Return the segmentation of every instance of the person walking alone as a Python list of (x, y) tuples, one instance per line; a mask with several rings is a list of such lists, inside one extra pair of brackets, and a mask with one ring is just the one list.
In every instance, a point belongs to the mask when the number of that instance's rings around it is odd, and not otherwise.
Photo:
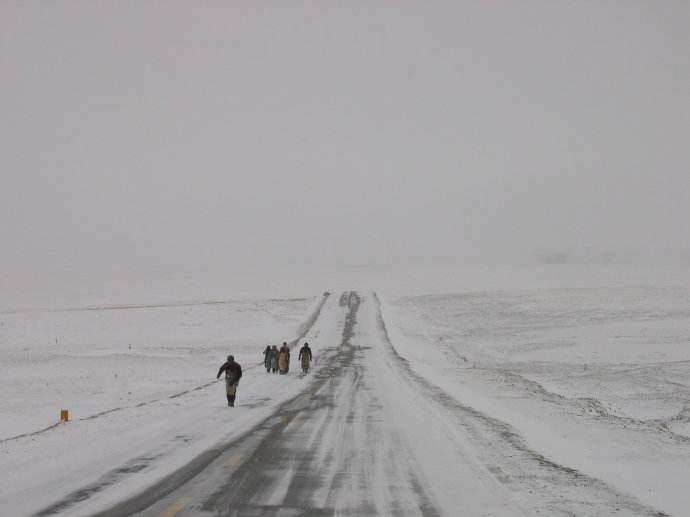
[(240, 364), (234, 361), (234, 355), (228, 355), (227, 360), (220, 368), (217, 375), (217, 379), (219, 379), (221, 374), (225, 371), (226, 390), (226, 394), (229, 407), (234, 407), (234, 403), (235, 401), (237, 388), (241, 377), (242, 377), (242, 370)]

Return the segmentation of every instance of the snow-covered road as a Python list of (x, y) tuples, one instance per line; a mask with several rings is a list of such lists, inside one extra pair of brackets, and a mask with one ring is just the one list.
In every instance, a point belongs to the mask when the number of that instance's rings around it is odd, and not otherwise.
[[(260, 368), (250, 367), (242, 381), (236, 409), (225, 407), (221, 384), (209, 383), (175, 396), (128, 408), (70, 426), (61, 427), (39, 436), (22, 438), (0, 450), (16, 471), (15, 488), (3, 486), (0, 503), (17, 515), (183, 516), (376, 515), (415, 516), (667, 516), (637, 495), (549, 454), (524, 436), (521, 421), (461, 388), (462, 367), (449, 375), (410, 359), (418, 352), (397, 342), (399, 332), (391, 332), (390, 311), (375, 294), (349, 292), (325, 297), (312, 308), (292, 344), (308, 339), (316, 355), (313, 371), (305, 376), (293, 371), (287, 376), (267, 374)], [(75, 457), (50, 451), (67, 444), (75, 447)], [(41, 453), (56, 466), (40, 465)], [(64, 463), (66, 475), (61, 480), (59, 461)], [(83, 440), (83, 457), (79, 456), (78, 440)], [(96, 452), (99, 441), (105, 449)]]
[(330, 347), (321, 350), (323, 359), (306, 391), (281, 406), (276, 413), (222, 452), (201, 472), (191, 479), (182, 471), (177, 474), (182, 483), (170, 478), (142, 495), (105, 512), (102, 516), (134, 514), (160, 495), (165, 495), (141, 515), (266, 515), (425, 515), (455, 515), (459, 509), (471, 515), (513, 516), (524, 514), (518, 504), (492, 473), (485, 469), (455, 430), (449, 414), (417, 389), (415, 380), (405, 372), (386, 341), (377, 298), (346, 292), (332, 308), (342, 314), (340, 334)]
[(274, 516), (283, 515), (393, 515), (400, 516), (467, 515), (471, 516), (574, 515), (601, 515), (656, 516), (664, 514), (596, 479), (560, 464), (529, 448), (517, 431), (507, 423), (467, 406), (417, 373), (396, 350), (388, 333), (377, 295), (343, 294), (336, 305), (335, 298), (328, 308), (338, 325), (330, 327), (329, 346), (320, 348), (321, 361), (304, 392), (279, 406), (276, 412), (239, 439), (213, 454), (202, 466), (194, 462), (142, 494), (101, 514), (107, 516), (138, 513), (146, 516), (173, 515)]

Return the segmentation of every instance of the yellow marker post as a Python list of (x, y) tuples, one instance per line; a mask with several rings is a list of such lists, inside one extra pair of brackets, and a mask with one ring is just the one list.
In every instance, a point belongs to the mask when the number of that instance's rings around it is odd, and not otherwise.
[(69, 420), (69, 411), (66, 409), (61, 409), (60, 412), (60, 421), (63, 422), (68, 422)]

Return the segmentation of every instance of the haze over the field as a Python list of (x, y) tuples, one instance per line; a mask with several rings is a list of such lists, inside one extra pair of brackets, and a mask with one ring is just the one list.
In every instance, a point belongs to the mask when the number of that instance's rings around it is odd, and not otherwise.
[(423, 257), (505, 260), (549, 250), (599, 248), (650, 251), (686, 248), (690, 215), (690, 46), (688, 38), (689, 3), (682, 1), (532, 2), (80, 2), (3, 2), (0, 6), (0, 267), (4, 272), (97, 271), (216, 266), (240, 268), (250, 265), (405, 263)]

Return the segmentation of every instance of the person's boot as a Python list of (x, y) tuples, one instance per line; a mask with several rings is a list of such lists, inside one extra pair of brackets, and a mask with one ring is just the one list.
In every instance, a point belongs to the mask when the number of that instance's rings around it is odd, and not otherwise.
[(227, 395), (227, 398), (228, 406), (231, 407), (233, 406), (233, 401), (234, 397)]
[(229, 405), (230, 407), (234, 407), (235, 396), (233, 395), (229, 397)]

